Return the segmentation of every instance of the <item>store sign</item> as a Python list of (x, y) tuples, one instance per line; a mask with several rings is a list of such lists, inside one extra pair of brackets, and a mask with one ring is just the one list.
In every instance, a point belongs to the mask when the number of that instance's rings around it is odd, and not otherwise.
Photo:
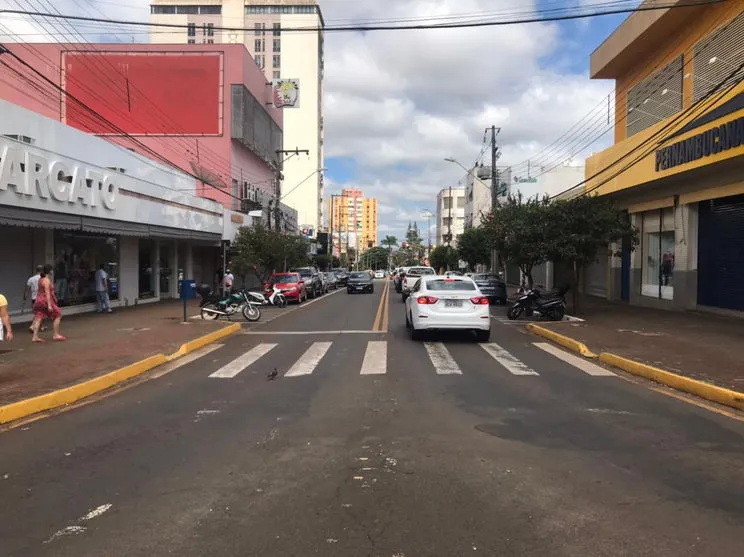
[(298, 79), (280, 79), (272, 81), (272, 97), (274, 108), (280, 109), (285, 108), (299, 108), (300, 83)]
[(744, 145), (744, 117), (720, 125), (656, 151), (656, 161), (655, 166), (657, 172), (666, 170), (735, 148)]
[(94, 168), (88, 167), (75, 161), (64, 160), (57, 156), (52, 158), (24, 149), (12, 144), (5, 144), (2, 149), (0, 164), (0, 193), (12, 190), (19, 196), (36, 197), (59, 204), (64, 203), (86, 207), (96, 207), (100, 205), (110, 211), (115, 211), (118, 197), (120, 175), (106, 173)]
[(536, 177), (529, 177), (525, 178), (516, 176), (515, 175), (513, 179), (515, 183), (537, 183), (537, 180), (538, 181)]

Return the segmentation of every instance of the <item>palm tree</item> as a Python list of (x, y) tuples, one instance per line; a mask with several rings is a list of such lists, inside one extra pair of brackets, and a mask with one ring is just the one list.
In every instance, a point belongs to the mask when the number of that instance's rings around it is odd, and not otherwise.
[(392, 251), (393, 247), (397, 245), (399, 240), (394, 236), (388, 235), (382, 240), (381, 244), (388, 247), (388, 267), (391, 267)]

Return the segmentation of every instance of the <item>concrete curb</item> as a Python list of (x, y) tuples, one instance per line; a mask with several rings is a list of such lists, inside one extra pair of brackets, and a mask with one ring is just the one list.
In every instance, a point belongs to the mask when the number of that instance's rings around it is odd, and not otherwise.
[(680, 391), (695, 395), (701, 398), (744, 411), (744, 393), (734, 391), (682, 376), (642, 363), (609, 353), (604, 352), (599, 355), (599, 361), (618, 368), (631, 374), (645, 378)]
[(571, 338), (546, 328), (531, 323), (526, 326), (528, 330), (537, 335), (543, 337), (582, 355), (587, 358), (598, 358), (597, 354), (590, 351), (588, 347), (584, 344)]
[(108, 389), (120, 383), (143, 374), (161, 365), (174, 360), (237, 332), (241, 329), (241, 325), (237, 323), (182, 344), (179, 350), (169, 356), (158, 354), (147, 358), (93, 379), (65, 388), (31, 398), (0, 406), (0, 425), (15, 421), (42, 412), (71, 404), (97, 393)]

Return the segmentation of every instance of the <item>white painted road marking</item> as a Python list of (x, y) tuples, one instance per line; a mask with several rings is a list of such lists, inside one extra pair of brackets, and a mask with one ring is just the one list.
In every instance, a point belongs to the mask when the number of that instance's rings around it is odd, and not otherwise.
[(332, 342), (314, 342), (285, 375), (285, 377), (294, 377), (308, 375), (312, 374), (315, 369), (332, 345)]
[(385, 374), (387, 369), (387, 341), (369, 341), (366, 350), (360, 374), (365, 375)]
[(443, 343), (423, 343), (426, 349), (430, 359), (438, 375), (459, 375), (463, 373)]
[(481, 344), (481, 346), (487, 353), (512, 374), (521, 376), (532, 375), (536, 376), (540, 375), (497, 344), (493, 343), (489, 343), (487, 344)]
[(539, 342), (533, 344), (538, 348), (553, 355), (554, 356), (592, 376), (616, 376), (616, 374), (604, 368), (590, 362), (583, 358), (573, 355), (561, 350), (550, 344)]
[(161, 366), (153, 373), (152, 378), (159, 378), (204, 356), (224, 346), (224, 344), (211, 344), (178, 359)]
[(210, 375), (211, 378), (233, 378), (245, 369), (254, 363), (278, 345), (270, 343), (258, 345)]

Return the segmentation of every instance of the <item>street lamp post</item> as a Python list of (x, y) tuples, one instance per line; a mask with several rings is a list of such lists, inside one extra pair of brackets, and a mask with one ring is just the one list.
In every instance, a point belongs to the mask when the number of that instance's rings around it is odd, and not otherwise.
[(430, 258), (431, 254), (432, 247), (431, 236), (431, 218), (433, 217), (433, 213), (428, 209), (423, 209), (423, 215), (427, 220), (427, 237), (428, 243), (427, 254), (427, 258)]

